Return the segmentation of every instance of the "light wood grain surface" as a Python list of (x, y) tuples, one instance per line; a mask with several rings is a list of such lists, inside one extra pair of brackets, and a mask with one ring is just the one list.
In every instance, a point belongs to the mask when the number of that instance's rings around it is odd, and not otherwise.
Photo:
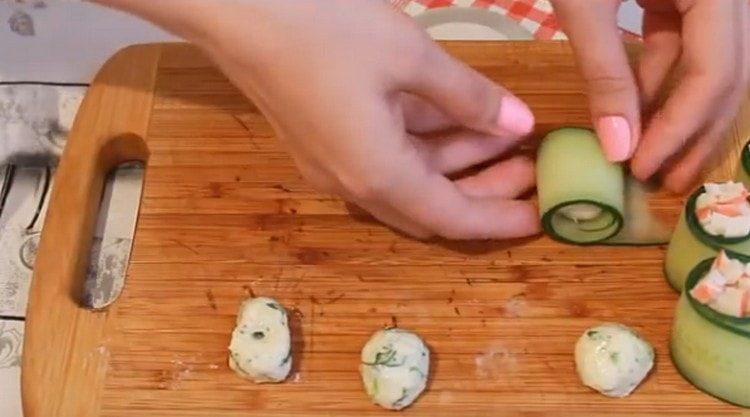
[[(434, 416), (567, 415), (742, 415), (740, 410), (699, 392), (679, 376), (671, 362), (667, 345), (676, 296), (662, 276), (663, 248), (581, 248), (562, 245), (543, 238), (506, 242), (417, 242), (394, 233), (339, 200), (313, 191), (302, 179), (261, 115), (195, 50), (182, 44), (129, 49), (108, 65), (82, 108), (60, 170), (69, 176), (58, 181), (46, 225), (32, 290), (24, 359), (24, 403), (28, 417), (65, 416), (213, 417), (232, 416), (361, 416), (386, 414), (367, 399), (358, 375), (359, 351), (373, 331), (393, 323), (420, 333), (431, 348), (433, 363), (428, 391), (404, 415)], [(89, 242), (91, 203), (101, 185), (98, 180), (75, 184), (80, 178), (99, 179), (102, 171), (87, 164), (88, 151), (106, 155), (93, 139), (131, 133), (145, 138), (150, 155), (135, 245), (124, 295), (108, 312), (89, 312), (75, 307), (82, 246)], [(502, 82), (530, 103), (539, 118), (539, 134), (556, 127), (588, 124), (586, 98), (566, 43), (449, 43), (449, 50), (494, 79)], [(293, 312), (294, 371), (288, 383), (256, 386), (235, 376), (227, 365), (227, 347), (240, 301), (253, 294), (275, 297)], [(631, 398), (614, 400), (599, 395), (580, 385), (574, 369), (572, 346), (587, 326), (615, 320), (636, 328), (657, 347), (657, 369)], [(750, 111), (747, 107), (727, 143), (727, 161), (710, 175), (728, 180), (737, 162), (737, 151), (750, 131)], [(666, 218), (674, 222), (682, 205), (680, 197), (657, 195), (651, 203)], [(66, 199), (71, 187), (79, 187), (81, 195), (75, 202)], [(147, 131), (143, 129), (143, 110), (150, 111)]]

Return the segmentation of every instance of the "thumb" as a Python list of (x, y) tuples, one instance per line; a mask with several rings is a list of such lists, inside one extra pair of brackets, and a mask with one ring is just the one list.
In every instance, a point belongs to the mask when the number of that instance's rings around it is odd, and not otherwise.
[(640, 138), (641, 124), (639, 94), (634, 72), (630, 66), (617, 23), (617, 13), (621, 0), (554, 0), (553, 4), (561, 25), (571, 42), (581, 72), (586, 83), (593, 125), (596, 130), (607, 158), (615, 163), (632, 158)]
[(429, 49), (424, 55), (425, 59), (417, 73), (408, 80), (406, 88), (411, 92), (429, 101), (457, 122), (470, 129), (492, 135), (508, 135), (522, 136), (531, 133), (535, 124), (534, 115), (526, 104), (507, 90), (451, 56), (436, 44), (430, 42)]

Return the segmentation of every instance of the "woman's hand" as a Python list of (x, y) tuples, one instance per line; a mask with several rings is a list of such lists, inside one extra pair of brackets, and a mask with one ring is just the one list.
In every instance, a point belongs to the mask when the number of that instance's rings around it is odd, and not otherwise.
[(133, 11), (181, 34), (205, 49), (232, 81), (261, 108), (287, 147), (305, 178), (321, 190), (337, 194), (371, 212), (375, 217), (420, 239), (436, 235), (454, 239), (520, 237), (539, 233), (538, 214), (533, 203), (516, 199), (534, 185), (533, 162), (517, 156), (498, 163), (471, 177), (452, 182), (445, 176), (507, 153), (534, 128), (534, 118), (527, 106), (510, 93), (448, 55), (408, 18), (381, 1), (366, 0), (286, 1), (271, 0), (195, 2), (199, 17), (184, 16), (190, 8), (180, 4), (180, 16), (165, 14), (164, 8), (180, 1), (154, 2), (150, 0), (101, 0), (105, 3)]
[[(638, 0), (644, 8), (644, 52), (635, 73), (630, 68), (620, 37), (616, 16), (621, 0), (553, 0), (556, 11), (577, 55), (580, 68), (587, 82), (593, 122), (609, 160), (622, 161), (632, 158), (631, 166), (634, 176), (644, 180), (658, 173), (662, 174), (665, 187), (681, 193), (693, 184), (701, 170), (722, 147), (724, 135), (731, 124), (743, 99), (747, 97), (750, 74), (750, 5), (747, 0)], [(661, 94), (669, 77), (674, 74), (678, 83), (665, 100)], [(642, 124), (641, 114), (647, 115)]]

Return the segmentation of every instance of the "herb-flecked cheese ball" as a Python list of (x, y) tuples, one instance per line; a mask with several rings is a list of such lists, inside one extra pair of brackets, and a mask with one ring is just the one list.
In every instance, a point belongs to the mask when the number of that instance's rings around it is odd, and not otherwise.
[(388, 328), (375, 333), (362, 349), (360, 371), (365, 388), (373, 402), (387, 409), (400, 410), (412, 404), (425, 389), (429, 371), (429, 351), (420, 337), (409, 331), (397, 328)]
[(654, 351), (651, 345), (633, 330), (621, 324), (607, 323), (588, 329), (579, 339), (575, 348), (575, 360), (578, 373), (583, 383), (605, 395), (613, 397), (623, 397), (629, 395), (643, 380), (652, 368), (654, 361)]
[(286, 379), (290, 371), (292, 363), (291, 340), (286, 310), (276, 301), (270, 298), (260, 297), (246, 300), (241, 306), (236, 325), (229, 348), (230, 353), (229, 366), (240, 376), (258, 383), (269, 383), (280, 382)]

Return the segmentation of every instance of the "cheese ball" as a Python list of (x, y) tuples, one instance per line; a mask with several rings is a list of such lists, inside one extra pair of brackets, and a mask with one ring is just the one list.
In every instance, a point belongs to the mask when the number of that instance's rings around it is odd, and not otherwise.
[(273, 383), (280, 382), (286, 379), (290, 371), (292, 363), (291, 339), (286, 310), (276, 301), (269, 298), (261, 297), (246, 300), (241, 306), (236, 325), (229, 348), (229, 366), (240, 376), (258, 383)]
[(614, 397), (624, 397), (630, 394), (643, 380), (652, 368), (654, 361), (654, 351), (652, 346), (631, 329), (621, 324), (608, 323), (588, 329), (579, 339), (575, 348), (575, 360), (578, 373), (583, 384), (592, 388), (607, 396)]
[(429, 350), (419, 336), (409, 331), (397, 328), (388, 328), (375, 333), (362, 349), (360, 370), (365, 389), (373, 402), (384, 408), (394, 410), (400, 410), (412, 404), (425, 389), (429, 372)]

